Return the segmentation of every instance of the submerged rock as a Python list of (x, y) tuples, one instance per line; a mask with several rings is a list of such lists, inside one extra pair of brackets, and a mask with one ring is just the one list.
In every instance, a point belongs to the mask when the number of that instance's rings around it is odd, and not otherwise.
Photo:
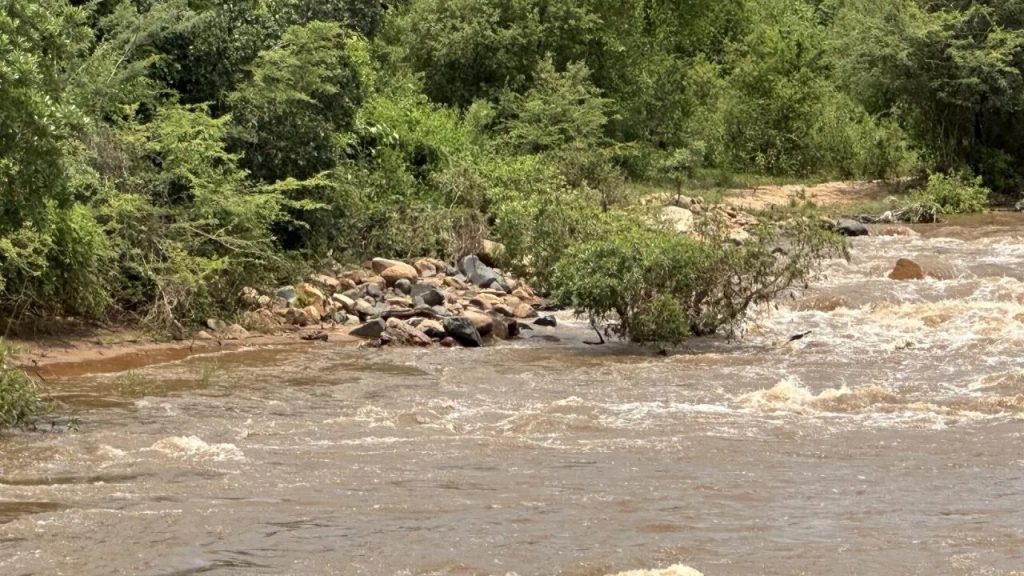
[(870, 232), (864, 224), (850, 219), (844, 219), (836, 222), (836, 231), (843, 236), (851, 237), (868, 236)]
[(540, 318), (533, 323), (538, 326), (547, 327), (557, 327), (558, 322), (556, 317), (552, 315), (548, 315)]
[(928, 259), (923, 259), (913, 260), (906, 258), (902, 258), (897, 261), (893, 270), (889, 275), (890, 279), (900, 281), (922, 280), (928, 277), (940, 280), (947, 280), (956, 278), (956, 273), (952, 266), (947, 263), (938, 260)]

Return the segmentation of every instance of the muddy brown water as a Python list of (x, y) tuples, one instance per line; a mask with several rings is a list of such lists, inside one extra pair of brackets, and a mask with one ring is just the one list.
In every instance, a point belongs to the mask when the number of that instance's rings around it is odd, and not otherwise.
[[(103, 574), (599, 575), (685, 563), (707, 575), (1024, 575), (1024, 219), (1004, 215), (925, 229), (916, 237), (880, 236), (853, 240), (851, 262), (830, 261), (810, 290), (752, 317), (740, 342), (696, 341), (667, 359), (628, 345), (586, 346), (590, 334), (576, 323), (535, 332), (561, 341), (536, 338), (479, 350), (370, 350), (331, 344), (308, 348), (262, 349), (193, 358), (128, 373), (52, 381), (48, 390), (68, 404), (80, 424), (77, 432), (14, 433), (0, 440), (0, 575)], [(956, 268), (956, 280), (897, 283), (885, 278), (897, 257), (939, 257)], [(787, 336), (807, 330), (810, 336), (786, 346)]]

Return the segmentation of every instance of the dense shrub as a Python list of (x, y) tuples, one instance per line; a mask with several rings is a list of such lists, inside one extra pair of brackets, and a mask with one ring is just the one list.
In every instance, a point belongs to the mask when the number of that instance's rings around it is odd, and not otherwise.
[(48, 406), (40, 396), (35, 385), (24, 372), (9, 365), (9, 349), (0, 346), (0, 432), (8, 428), (23, 427), (30, 425), (47, 411)]

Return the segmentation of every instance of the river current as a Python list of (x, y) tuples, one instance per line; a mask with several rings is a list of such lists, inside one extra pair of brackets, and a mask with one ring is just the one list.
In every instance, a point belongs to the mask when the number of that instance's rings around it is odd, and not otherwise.
[[(918, 228), (919, 235), (878, 235), (851, 241), (851, 259), (827, 262), (811, 287), (753, 315), (737, 341), (695, 340), (667, 358), (626, 344), (585, 345), (592, 333), (566, 315), (557, 329), (539, 329), (526, 339), (477, 350), (368, 349), (338, 344), (260, 349), (198, 357), (130, 372), (50, 381), (45, 389), (71, 407), (79, 430), (20, 432), (0, 437), (0, 575), (144, 574), (543, 575), (597, 576), (678, 565), (672, 574), (739, 575), (1024, 575), (1024, 218), (998, 215), (959, 224)], [(898, 258), (924, 255), (953, 268), (955, 279), (896, 282), (886, 277)], [(809, 330), (807, 337), (787, 344), (788, 336)]]

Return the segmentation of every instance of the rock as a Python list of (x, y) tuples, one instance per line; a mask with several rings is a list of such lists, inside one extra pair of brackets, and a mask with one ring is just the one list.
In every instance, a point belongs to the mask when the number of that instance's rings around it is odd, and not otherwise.
[(407, 295), (411, 294), (412, 288), (412, 282), (405, 278), (401, 278), (394, 283), (394, 289), (398, 292), (402, 294)]
[(385, 331), (387, 326), (384, 320), (378, 318), (368, 322), (352, 330), (350, 334), (357, 337), (370, 340), (380, 338)]
[(741, 246), (747, 243), (751, 239), (751, 235), (745, 230), (741, 228), (733, 230), (729, 233), (729, 240), (737, 246)]
[(241, 320), (241, 324), (248, 330), (267, 334), (276, 332), (280, 327), (280, 323), (277, 315), (273, 312), (267, 309), (260, 309), (255, 311), (248, 311), (242, 314)]
[(445, 318), (443, 325), (446, 334), (460, 344), (466, 347), (482, 347), (482, 337), (471, 320), (465, 317)]
[(239, 298), (241, 302), (247, 305), (252, 306), (258, 305), (261, 297), (258, 291), (251, 287), (243, 287), (239, 294)]
[(343, 308), (346, 312), (355, 312), (355, 300), (348, 296), (344, 294), (337, 294), (332, 295), (332, 300)]
[(335, 311), (330, 316), (330, 321), (337, 325), (345, 325), (348, 323), (349, 317), (345, 312)]
[(302, 283), (297, 288), (297, 293), (301, 302), (310, 305), (315, 306), (323, 310), (327, 299), (323, 292), (310, 284), (306, 283)]
[(384, 292), (380, 286), (376, 284), (365, 284), (361, 286), (362, 294), (366, 297), (372, 300), (379, 300), (384, 298)]
[(947, 263), (932, 259), (923, 259), (913, 260), (905, 258), (901, 258), (897, 262), (893, 270), (889, 275), (890, 279), (898, 281), (922, 280), (928, 277), (940, 280), (948, 280), (956, 277), (955, 269)]
[(468, 278), (469, 282), (482, 288), (486, 288), (494, 286), (500, 287), (507, 293), (507, 286), (498, 275), (495, 270), (485, 264), (475, 255), (471, 255), (465, 257), (460, 264), (460, 271)]
[(239, 324), (232, 324), (223, 331), (223, 337), (227, 340), (242, 340), (249, 337), (249, 332)]
[(402, 278), (411, 282), (419, 279), (419, 273), (415, 267), (400, 261), (376, 258), (372, 262), (372, 266), (375, 273), (379, 274), (384, 280), (387, 285), (392, 286)]
[(437, 276), (426, 278), (421, 278), (414, 286), (418, 285), (440, 289), (445, 286), (445, 282), (446, 276), (442, 275), (437, 275)]
[(869, 235), (869, 231), (865, 225), (859, 222), (849, 219), (844, 219), (836, 222), (836, 231), (841, 235), (850, 237), (867, 236)]
[(1020, 212), (1024, 212), (1024, 199), (1022, 199), (1015, 204), (1014, 207), (1015, 210)]
[(421, 284), (413, 285), (412, 296), (417, 304), (422, 303), (427, 306), (431, 307), (444, 305), (446, 298), (445, 294), (439, 290), (428, 285)]
[(483, 310), (490, 310), (495, 306), (503, 304), (502, 299), (492, 294), (486, 293), (481, 293), (469, 300), (469, 304), (477, 307)]
[(415, 327), (431, 338), (442, 339), (447, 335), (443, 324), (439, 321), (428, 319), (422, 319)]
[(413, 300), (406, 296), (394, 296), (386, 299), (386, 303), (389, 307), (396, 308), (401, 308), (405, 309), (412, 308), (413, 304)]
[(452, 348), (457, 347), (458, 343), (455, 338), (451, 337), (446, 337), (441, 340), (440, 345), (445, 348)]
[(307, 326), (319, 320), (318, 318), (315, 320), (307, 313), (306, 309), (292, 308), (288, 308), (285, 312), (284, 319), (289, 324), (297, 326)]
[(416, 261), (413, 265), (418, 272), (421, 278), (429, 278), (438, 274), (438, 270), (434, 263), (429, 259), (424, 258)]
[(515, 313), (510, 307), (503, 303), (496, 305), (492, 307), (491, 311), (494, 313), (507, 318), (515, 318)]
[(287, 286), (280, 288), (275, 292), (275, 296), (284, 300), (290, 305), (294, 305), (295, 301), (296, 301), (298, 296), (296, 290), (293, 286)]
[(531, 306), (523, 302), (516, 306), (513, 312), (514, 317), (520, 319), (524, 319), (537, 317), (537, 313), (535, 309)]
[(357, 299), (354, 304), (354, 308), (353, 312), (363, 318), (371, 317), (376, 315), (376, 308), (364, 299)]
[(324, 310), (320, 307), (314, 305), (310, 305), (302, 309), (304, 313), (308, 319), (308, 324), (315, 324), (320, 322), (324, 315)]
[(328, 334), (321, 331), (317, 331), (313, 333), (301, 336), (301, 339), (307, 341), (318, 341), (327, 342), (329, 338)]
[(474, 310), (466, 310), (463, 314), (464, 317), (470, 320), (478, 332), (483, 336), (489, 335), (493, 329), (493, 320), (491, 316), (483, 312)]
[(333, 277), (323, 274), (317, 274), (310, 278), (312, 281), (322, 286), (332, 292), (336, 291), (340, 288), (341, 284), (339, 280)]
[(418, 329), (397, 318), (390, 318), (386, 323), (388, 334), (392, 336), (396, 341), (409, 345), (422, 346), (429, 346), (434, 342), (430, 337)]
[(495, 266), (497, 261), (502, 257), (506, 249), (504, 245), (500, 243), (487, 240), (483, 240), (481, 249), (477, 252), (477, 256), (481, 262), (489, 266)]
[(449, 287), (460, 290), (464, 290), (468, 289), (468, 286), (464, 280), (456, 276), (449, 276), (444, 279), (444, 284)]
[(196, 334), (195, 339), (198, 340), (203, 340), (208, 341), (217, 339), (213, 335), (203, 329)]
[(221, 320), (214, 318), (210, 318), (206, 320), (206, 326), (211, 330), (218, 333), (225, 331), (228, 327), (227, 323)]
[(260, 295), (257, 301), (257, 305), (262, 308), (269, 307), (272, 303), (274, 299), (267, 295)]
[(667, 206), (661, 209), (660, 217), (662, 221), (677, 233), (686, 234), (692, 231), (694, 227), (694, 214), (690, 210), (676, 206)]
[(533, 323), (538, 326), (549, 327), (557, 327), (557, 319), (554, 315), (549, 315), (539, 318)]
[(520, 332), (518, 323), (515, 319), (503, 318), (493, 318), (493, 333), (496, 338), (503, 340), (510, 340), (519, 336)]

